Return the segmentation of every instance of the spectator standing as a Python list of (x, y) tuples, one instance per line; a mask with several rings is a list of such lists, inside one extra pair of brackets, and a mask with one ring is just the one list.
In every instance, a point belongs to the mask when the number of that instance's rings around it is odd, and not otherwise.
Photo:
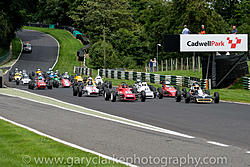
[(204, 25), (201, 25), (201, 30), (200, 34), (206, 34), (206, 31)]
[(150, 72), (153, 72), (153, 62), (151, 58), (150, 61)]
[(237, 34), (237, 30), (235, 25), (234, 27), (233, 25), (232, 34)]
[(154, 58), (153, 65), (154, 69), (153, 67), (153, 72), (156, 72), (156, 68), (157, 64), (156, 58)]
[(182, 34), (190, 34), (190, 31), (187, 27), (187, 25), (184, 25), (184, 30), (183, 28)]

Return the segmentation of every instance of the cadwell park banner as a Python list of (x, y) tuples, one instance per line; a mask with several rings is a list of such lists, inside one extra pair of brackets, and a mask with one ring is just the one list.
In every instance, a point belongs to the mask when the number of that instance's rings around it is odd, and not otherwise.
[(218, 52), (216, 51), (235, 52), (248, 51), (248, 34), (208, 34), (204, 35), (198, 34), (181, 34), (180, 37), (180, 51), (183, 52)]

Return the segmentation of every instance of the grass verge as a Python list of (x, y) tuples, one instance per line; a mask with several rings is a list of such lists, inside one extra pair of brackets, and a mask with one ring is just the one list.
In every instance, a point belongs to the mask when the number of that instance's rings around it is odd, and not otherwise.
[[(27, 166), (32, 167), (39, 166), (43, 167), (52, 166), (87, 166), (87, 162), (86, 159), (91, 160), (95, 159), (99, 160), (99, 157), (96, 155), (73, 148), (60, 143), (54, 141), (46, 137), (41, 136), (19, 127), (4, 121), (0, 120), (0, 153), (0, 162), (1, 166), (21, 167), (25, 167)], [(109, 166), (120, 167), (125, 165), (114, 163), (105, 159), (101, 158), (100, 159), (101, 164), (95, 164), (96, 161), (90, 161), (89, 167), (100, 166)], [(41, 161), (36, 161), (40, 156), (40, 159), (45, 158), (50, 158), (50, 161), (45, 162), (45, 160)], [(110, 162), (106, 164), (106, 162)], [(59, 160), (57, 159), (62, 158)]]
[(52, 36), (58, 41), (60, 45), (60, 49), (59, 58), (54, 70), (60, 70), (58, 71), (63, 72), (68, 71), (69, 73), (73, 73), (73, 67), (76, 66), (81, 66), (81, 62), (78, 61), (76, 55), (77, 51), (84, 46), (77, 40), (78, 39), (73, 38), (71, 34), (68, 31), (59, 29), (40, 28), (36, 27), (30, 27), (24, 26), (23, 29), (34, 30), (46, 33), (46, 34), (50, 34)]
[(188, 70), (176, 70), (172, 71), (164, 71), (154, 72), (155, 74), (166, 75), (170, 75), (183, 76), (194, 77), (198, 78), (202, 78), (202, 72), (200, 72), (196, 70), (196, 72), (195, 72)]
[(17, 59), (20, 53), (22, 48), (22, 44), (19, 38), (18, 39), (17, 37), (13, 39), (12, 42), (12, 56), (10, 60), (11, 61)]
[(211, 90), (211, 95), (214, 92), (219, 92), (220, 96), (220, 99), (223, 100), (228, 101), (241, 102), (250, 103), (250, 92), (249, 90), (241, 89), (230, 89), (224, 88), (226, 89), (215, 89)]

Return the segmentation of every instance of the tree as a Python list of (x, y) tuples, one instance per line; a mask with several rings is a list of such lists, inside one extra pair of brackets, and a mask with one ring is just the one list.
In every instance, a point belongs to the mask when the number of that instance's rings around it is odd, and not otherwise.
[(69, 16), (68, 18), (67, 12), (69, 11), (69, 7), (72, 2), (71, 0), (39, 0), (39, 2), (37, 8), (38, 10), (37, 15), (37, 19), (41, 22), (48, 24), (57, 24), (57, 23), (61, 25), (70, 25), (72, 22), (70, 18)]
[[(90, 64), (94, 66), (96, 68), (103, 68), (104, 57), (103, 50), (104, 46), (104, 42), (102, 41), (98, 41), (91, 47), (89, 52), (90, 58)], [(119, 60), (113, 47), (110, 43), (105, 43), (106, 51), (106, 68), (111, 68), (120, 67)]]
[(92, 42), (95, 42), (102, 38), (103, 32), (104, 27), (105, 29), (108, 40), (110, 35), (114, 33), (121, 28), (131, 29), (133, 26), (132, 12), (128, 8), (128, 2), (125, 0), (80, 0), (82, 1), (76, 0), (72, 6), (69, 15), (73, 20), (77, 28), (81, 29), (84, 32), (88, 35)]

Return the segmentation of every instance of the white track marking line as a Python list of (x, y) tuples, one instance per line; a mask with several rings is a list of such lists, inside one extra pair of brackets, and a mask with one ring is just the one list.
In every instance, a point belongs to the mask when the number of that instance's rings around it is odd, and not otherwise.
[(248, 154), (250, 154), (250, 151), (245, 152)]
[(250, 105), (250, 103), (237, 102), (229, 101), (219, 100), (224, 103), (237, 104), (246, 105)]
[[(43, 104), (48, 105), (66, 110), (80, 114), (87, 115), (110, 121), (116, 122), (118, 123), (140, 128), (154, 131), (167, 134), (178, 136), (191, 139), (195, 138), (195, 137), (177, 132), (170, 130), (162, 128), (147, 124), (135, 121), (120, 117), (109, 114), (104, 113), (96, 110), (86, 108), (81, 106), (75, 105), (72, 104), (48, 97), (40, 95), (34, 93), (28, 92), (29, 93), (33, 95), (38, 96), (56, 101), (57, 101), (64, 104), (69, 105), (80, 108), (81, 109), (87, 110), (104, 115), (105, 116), (101, 116), (89, 113), (79, 111), (63, 107), (62, 107), (58, 105), (51, 104), (44, 102), (42, 102), (35, 100), (23, 97), (12, 95), (11, 95), (4, 93), (0, 93), (0, 94), (13, 97), (16, 97), (27, 100)], [(27, 91), (16, 89), (18, 90), (27, 93)], [(106, 118), (108, 117), (112, 117), (110, 118)], [(107, 117), (103, 117), (106, 116), (108, 116)]]
[(208, 144), (211, 144), (223, 147), (228, 147), (230, 146), (222, 143), (221, 143), (213, 141), (207, 141)]
[(111, 157), (94, 151), (86, 148), (84, 148), (78, 145), (65, 141), (55, 137), (49, 135), (34, 129), (29, 127), (16, 122), (10, 120), (1, 116), (0, 115), (0, 119), (15, 125), (20, 127), (37, 134), (51, 139), (55, 141), (69, 146), (77, 149), (82, 150), (82, 151), (91, 153), (109, 160), (119, 163), (129, 166), (133, 167), (137, 167), (137, 166), (130, 164), (126, 162), (121, 161), (117, 159)]
[(52, 68), (53, 70), (56, 65), (58, 61), (59, 57), (60, 49), (60, 45), (58, 41), (57, 42), (56, 37), (55, 39), (52, 35), (48, 34), (47, 35), (54, 39), (57, 43), (58, 44), (57, 51), (57, 56), (56, 60), (54, 64), (51, 68)]

